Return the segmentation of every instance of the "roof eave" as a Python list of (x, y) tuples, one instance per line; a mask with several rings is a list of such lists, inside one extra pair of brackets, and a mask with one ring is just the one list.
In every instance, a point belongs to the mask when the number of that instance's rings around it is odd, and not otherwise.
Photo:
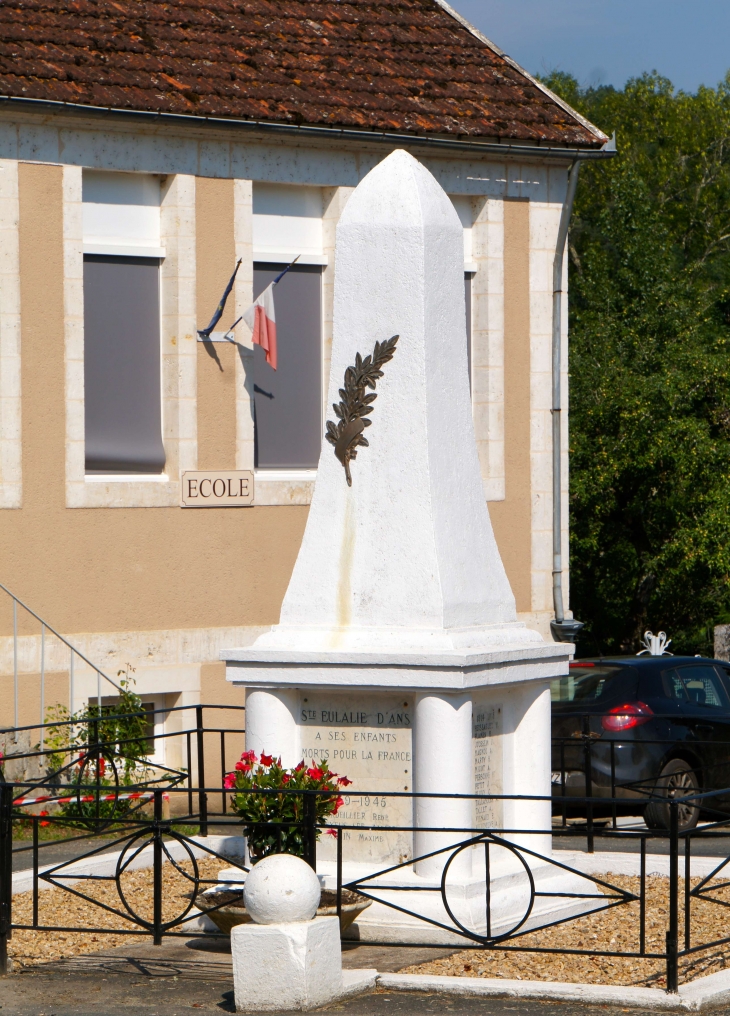
[(109, 119), (144, 120), (150, 124), (177, 125), (243, 130), (249, 133), (273, 136), (336, 140), (363, 143), (388, 144), (406, 147), (439, 149), (515, 158), (543, 158), (569, 160), (589, 160), (607, 158), (615, 154), (608, 139), (602, 147), (547, 143), (533, 144), (510, 140), (469, 140), (462, 136), (455, 138), (443, 135), (402, 133), (393, 131), (375, 131), (353, 128), (329, 126), (283, 124), (278, 122), (104, 107), (52, 100), (0, 95), (0, 108), (16, 105), (20, 108), (56, 115), (64, 114)]

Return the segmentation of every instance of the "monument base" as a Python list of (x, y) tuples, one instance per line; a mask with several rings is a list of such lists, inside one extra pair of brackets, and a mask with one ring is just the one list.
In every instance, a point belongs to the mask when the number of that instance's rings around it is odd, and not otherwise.
[(339, 925), (337, 917), (324, 917), (305, 922), (267, 925), (246, 924), (233, 927), (231, 934), (235, 1003), (237, 1012), (251, 1013), (312, 1010), (374, 987), (377, 970), (342, 970)]
[[(419, 876), (410, 866), (376, 879), (368, 879), (362, 865), (343, 866), (343, 881), (351, 886), (361, 880), (368, 884), (367, 893), (375, 901), (344, 934), (342, 938), (374, 943), (469, 946), (471, 940), (465, 934), (491, 938), (538, 929), (556, 922), (584, 915), (605, 906), (600, 889), (587, 877), (562, 870), (547, 862), (537, 862), (530, 865), (535, 895), (531, 891), (530, 880), (522, 868), (493, 876), (490, 880), (488, 925), (486, 906), (487, 890), (485, 878), (477, 877), (448, 881), (446, 892), (447, 910), (441, 890), (441, 880)], [(336, 890), (336, 876), (329, 865), (321, 865), (320, 872), (324, 888)]]

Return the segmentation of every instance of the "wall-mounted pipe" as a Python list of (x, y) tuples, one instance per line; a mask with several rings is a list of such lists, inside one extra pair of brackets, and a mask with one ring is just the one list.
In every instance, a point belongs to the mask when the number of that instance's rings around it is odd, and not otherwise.
[(561, 213), (553, 267), (552, 352), (552, 506), (553, 532), (553, 559), (552, 578), (555, 619), (551, 623), (551, 630), (554, 640), (560, 642), (573, 642), (583, 626), (582, 622), (565, 618), (562, 582), (562, 464), (561, 455), (562, 417), (561, 367), (562, 355), (562, 303), (564, 280), (563, 261), (569, 225), (578, 178), (580, 163), (577, 159), (572, 162), (569, 172), (566, 198)]

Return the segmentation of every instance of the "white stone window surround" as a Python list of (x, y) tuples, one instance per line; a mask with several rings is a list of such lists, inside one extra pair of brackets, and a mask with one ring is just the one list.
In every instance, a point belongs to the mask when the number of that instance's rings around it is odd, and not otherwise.
[[(65, 166), (63, 171), (64, 273), (67, 432), (66, 437), (66, 507), (159, 507), (180, 505), (180, 471), (196, 467), (197, 449), (195, 404), (196, 392), (194, 208), (195, 178), (180, 175), (161, 179), (155, 186), (161, 186), (157, 233), (150, 229), (139, 238), (139, 223), (131, 222), (125, 236), (123, 220), (119, 228), (85, 242), (83, 220), (82, 168)], [(160, 269), (161, 301), (162, 423), (166, 460), (165, 474), (86, 474), (84, 444), (83, 252), (125, 254), (146, 256), (164, 256)]]
[(22, 502), (21, 392), (19, 222), (18, 163), (15, 159), (1, 159), (0, 164), (0, 508), (10, 509), (21, 508)]

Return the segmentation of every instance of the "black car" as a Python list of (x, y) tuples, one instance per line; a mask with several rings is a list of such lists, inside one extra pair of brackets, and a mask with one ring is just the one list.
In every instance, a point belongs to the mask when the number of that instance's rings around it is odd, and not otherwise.
[[(588, 788), (592, 797), (617, 798), (626, 804), (620, 809), (633, 814), (642, 813), (649, 829), (667, 829), (669, 824), (668, 799), (702, 791), (725, 790), (701, 803), (708, 817), (730, 813), (730, 663), (698, 657), (642, 656), (577, 660), (570, 665), (569, 675), (552, 682), (552, 767), (553, 795), (557, 809), (569, 808), (571, 798), (586, 797), (586, 769), (590, 776)], [(700, 807), (688, 803), (679, 807), (680, 832), (695, 827), (700, 816)]]

